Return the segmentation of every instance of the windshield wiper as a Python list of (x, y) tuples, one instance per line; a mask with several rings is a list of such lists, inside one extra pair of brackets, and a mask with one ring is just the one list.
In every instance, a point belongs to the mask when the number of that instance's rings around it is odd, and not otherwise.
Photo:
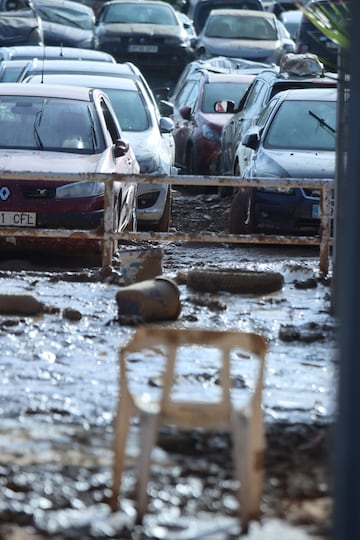
[(34, 137), (38, 146), (42, 151), (44, 147), (44, 146), (38, 130), (39, 127), (41, 122), (45, 105), (46, 100), (44, 100), (41, 108), (36, 114), (34, 122), (33, 129)]
[(331, 134), (335, 134), (336, 132), (336, 130), (323, 119), (313, 112), (314, 111), (309, 110), (308, 112), (310, 116), (311, 116), (316, 119), (321, 127), (328, 130)]

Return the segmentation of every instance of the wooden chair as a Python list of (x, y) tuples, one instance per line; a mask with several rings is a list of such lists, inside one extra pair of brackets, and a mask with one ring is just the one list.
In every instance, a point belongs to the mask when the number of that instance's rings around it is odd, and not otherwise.
[[(260, 501), (262, 489), (264, 437), (262, 410), (262, 390), (267, 346), (264, 338), (258, 334), (233, 331), (216, 331), (201, 329), (173, 329), (146, 325), (138, 327), (129, 343), (120, 350), (120, 392), (115, 424), (113, 476), (112, 497), (110, 501), (111, 509), (117, 511), (121, 480), (125, 462), (125, 453), (130, 419), (135, 416), (139, 418), (139, 455), (137, 483), (137, 522), (141, 523), (147, 507), (147, 486), (150, 474), (152, 448), (156, 442), (157, 433), (162, 425), (174, 426), (182, 430), (194, 430), (199, 427), (206, 431), (227, 432), (232, 435), (235, 476), (239, 483), (238, 500), (242, 532), (246, 532), (250, 520), (260, 520)], [(219, 380), (221, 398), (217, 402), (174, 399), (172, 394), (175, 377), (175, 363), (181, 361), (178, 348), (187, 346), (218, 349), (221, 355), (221, 365)], [(166, 364), (163, 379), (162, 397), (159, 401), (151, 402), (143, 396), (133, 396), (128, 383), (126, 361), (128, 355), (146, 350), (160, 350), (165, 351)], [(232, 403), (231, 395), (230, 353), (238, 349), (246, 352), (245, 359), (254, 361), (258, 359), (257, 374), (253, 390), (247, 402), (239, 408)], [(244, 362), (244, 355), (235, 357), (237, 362)]]

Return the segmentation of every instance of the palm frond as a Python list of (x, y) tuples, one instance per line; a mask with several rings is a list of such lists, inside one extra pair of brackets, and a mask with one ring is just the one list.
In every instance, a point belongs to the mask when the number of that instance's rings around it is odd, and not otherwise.
[(350, 19), (350, 9), (346, 1), (341, 1), (336, 4), (332, 4), (326, 7), (321, 5), (317, 6), (304, 6), (300, 4), (297, 6), (314, 26), (320, 30), (325, 36), (342, 48), (347, 48), (349, 45), (349, 34), (348, 23)]

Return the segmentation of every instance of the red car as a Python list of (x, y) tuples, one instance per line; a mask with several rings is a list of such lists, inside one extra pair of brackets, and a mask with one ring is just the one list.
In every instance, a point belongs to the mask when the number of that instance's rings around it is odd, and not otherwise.
[(175, 124), (175, 129), (173, 133), (175, 142), (175, 164), (183, 173), (204, 175), (215, 174), (218, 170), (221, 131), (232, 115), (221, 110), (215, 103), (224, 100), (233, 100), (237, 106), (255, 75), (245, 71), (225, 72), (219, 68), (208, 69), (200, 65), (197, 69), (189, 69), (188, 76), (181, 76), (173, 94), (170, 98), (170, 102), (173, 107), (172, 117)]

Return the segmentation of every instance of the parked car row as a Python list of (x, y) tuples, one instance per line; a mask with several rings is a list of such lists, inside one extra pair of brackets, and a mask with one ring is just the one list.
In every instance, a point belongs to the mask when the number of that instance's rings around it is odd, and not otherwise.
[[(72, 164), (82, 172), (102, 171), (103, 160), (106, 165), (104, 172), (120, 172), (127, 174), (173, 175), (178, 173), (260, 178), (282, 176), (334, 176), (336, 77), (325, 73), (323, 66), (314, 55), (295, 55), (295, 44), (275, 13), (249, 0), (233, 0), (232, 5), (214, 0), (199, 0), (190, 7), (202, 14), (202, 31), (194, 37), (190, 22), (168, 3), (161, 0), (112, 0), (101, 3), (96, 15), (92, 8), (70, 0), (32, 0), (38, 11), (48, 8), (50, 28), (72, 19), (75, 5), (93, 21), (97, 43), (84, 42), (85, 46), (45, 45), (0, 47), (0, 92), (8, 91), (12, 97), (14, 116), (10, 106), (0, 109), (0, 123), (4, 126), (0, 154), (21, 156), (7, 161), (21, 166), (31, 154), (34, 167), (44, 167), (49, 162), (54, 169), (39, 170), (73, 172)], [(71, 221), (70, 226), (100, 227), (103, 219), (103, 187), (93, 182), (81, 182), (72, 188), (58, 186), (50, 193), (50, 185), (43, 189), (41, 181), (29, 195), (22, 184), (14, 197), (9, 186), (1, 192), (0, 206), (5, 226), (15, 226), (19, 221), (35, 227), (65, 227), (72, 214), (79, 214), (79, 222)], [(232, 196), (229, 230), (234, 234), (282, 229), (295, 233), (315, 232), (319, 225), (319, 192), (290, 188), (284, 191), (265, 186), (258, 189), (222, 189), (220, 194)], [(171, 185), (130, 183), (130, 186), (119, 186), (114, 203), (117, 230), (140, 227), (164, 232), (168, 230), (171, 216)], [(143, 73), (148, 66), (155, 71), (160, 67), (173, 72), (174, 87), (155, 90)], [(87, 138), (81, 137), (82, 119), (75, 112), (73, 100), (90, 101), (97, 95), (105, 119), (95, 119), (99, 105), (87, 105)], [(63, 119), (45, 124), (43, 117), (47, 101), (63, 100)], [(20, 112), (32, 127), (23, 145), (12, 135), (11, 122), (22, 123)], [(71, 128), (66, 146), (49, 142), (66, 128)], [(49, 216), (43, 219), (45, 200), (60, 197), (67, 216), (61, 216), (62, 208), (57, 202), (49, 204)], [(302, 123), (290, 120), (299, 110), (304, 110), (303, 132), (296, 138), (295, 126), (300, 129)], [(82, 156), (77, 160), (57, 155), (65, 152)], [(38, 109), (22, 104), (24, 94), (26, 103), (39, 103)], [(26, 214), (26, 196), (34, 205)], [(44, 10), (42, 24), (46, 30)], [(308, 159), (308, 169), (302, 163)], [(273, 134), (277, 125), (277, 139)], [(81, 17), (75, 16), (80, 25)]]

